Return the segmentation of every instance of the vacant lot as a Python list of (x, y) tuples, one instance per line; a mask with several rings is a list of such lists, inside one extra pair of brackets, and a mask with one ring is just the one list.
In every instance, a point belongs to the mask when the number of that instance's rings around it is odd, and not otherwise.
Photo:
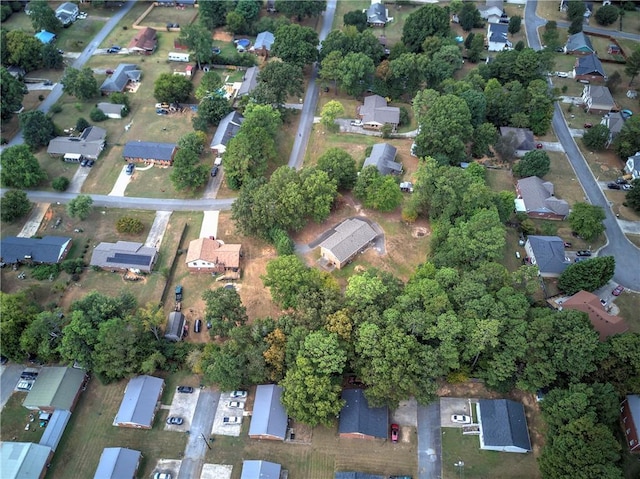
[(191, 7), (182, 8), (174, 7), (154, 7), (149, 13), (141, 22), (139, 26), (148, 26), (160, 30), (164, 30), (168, 22), (177, 23), (182, 26), (188, 25), (194, 21), (198, 13), (198, 9)]

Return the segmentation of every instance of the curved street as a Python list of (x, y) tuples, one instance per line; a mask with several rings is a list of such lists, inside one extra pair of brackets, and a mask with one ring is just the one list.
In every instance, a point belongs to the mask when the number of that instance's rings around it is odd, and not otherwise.
[[(606, 228), (607, 244), (599, 250), (599, 255), (610, 255), (615, 257), (616, 265), (614, 280), (625, 287), (640, 292), (640, 250), (627, 239), (610, 207), (610, 204), (594, 176), (585, 159), (574, 140), (562, 113), (560, 105), (556, 101), (552, 125), (554, 130), (566, 153), (567, 157), (581, 184), (588, 200), (591, 204), (603, 207), (606, 217), (604, 224)], [(537, 27), (543, 26), (547, 21), (536, 15), (537, 0), (528, 0), (525, 9), (525, 25), (528, 42), (531, 48), (538, 50), (542, 49)], [(605, 30), (607, 34), (615, 37), (640, 39), (640, 35), (628, 34), (621, 32)], [(585, 31), (597, 31), (602, 29), (585, 28)]]

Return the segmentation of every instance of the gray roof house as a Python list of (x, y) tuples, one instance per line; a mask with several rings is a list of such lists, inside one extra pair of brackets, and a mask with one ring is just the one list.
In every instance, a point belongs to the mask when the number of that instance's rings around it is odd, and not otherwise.
[(368, 166), (375, 166), (381, 175), (396, 174), (400, 174), (402, 171), (402, 164), (394, 161), (397, 154), (397, 149), (388, 143), (380, 143), (373, 146), (371, 152), (370, 156), (366, 158), (363, 165), (363, 169)]
[(164, 336), (167, 339), (174, 342), (179, 341), (182, 339), (185, 323), (185, 319), (184, 315), (180, 312), (172, 311), (169, 315), (167, 325)]
[(259, 460), (244, 460), (240, 479), (280, 479), (281, 467), (280, 464)]
[(620, 133), (624, 125), (625, 119), (623, 115), (619, 112), (611, 112), (604, 115), (602, 121), (601, 119), (601, 124), (605, 126), (609, 129), (609, 137), (606, 144), (607, 149), (611, 145), (616, 136)]
[(339, 472), (335, 472), (334, 479), (387, 479), (387, 476), (377, 475), (354, 471), (341, 471)]
[(503, 4), (503, 0), (487, 0), (484, 5), (478, 5), (477, 8), (482, 18), (490, 23), (499, 23), (504, 11)]
[(500, 127), (500, 135), (504, 137), (513, 134), (517, 141), (516, 148), (516, 156), (522, 156), (528, 152), (534, 150), (536, 146), (533, 133), (530, 129), (509, 127)]
[(171, 165), (178, 146), (174, 143), (149, 142), (137, 140), (127, 142), (124, 147), (122, 154), (123, 158), (129, 162), (136, 162), (155, 163), (165, 165)]
[(284, 440), (286, 436), (288, 421), (288, 416), (281, 402), (282, 391), (282, 387), (273, 384), (257, 385), (252, 417), (248, 435), (252, 438), (261, 439)]
[(373, 1), (366, 11), (368, 25), (376, 27), (384, 27), (389, 20), (387, 10), (384, 4), (380, 2), (375, 3)]
[(0, 461), (2, 476), (3, 479), (38, 479), (43, 478), (47, 470), (45, 466), (49, 463), (53, 453), (50, 447), (32, 443), (22, 442), (5, 442), (0, 442)]
[(573, 71), (574, 78), (577, 80), (587, 80), (591, 82), (596, 81), (603, 81), (607, 79), (607, 76), (603, 66), (600, 60), (596, 54), (589, 54), (591, 55), (582, 56), (577, 58)]
[(583, 32), (578, 32), (568, 37), (567, 42), (564, 48), (564, 52), (568, 54), (588, 55), (589, 54), (595, 53), (595, 49), (593, 47), (590, 39), (588, 35)]
[(268, 31), (265, 31), (258, 34), (254, 43), (249, 50), (252, 52), (265, 56), (269, 54), (271, 50), (272, 45), (275, 39), (274, 34)]
[(130, 269), (138, 269), (144, 272), (150, 272), (155, 264), (158, 254), (156, 248), (144, 246), (142, 243), (135, 242), (119, 241), (115, 243), (102, 242), (94, 248), (90, 263), (91, 266), (97, 266), (107, 270), (118, 270), (122, 271)]
[(400, 109), (397, 107), (392, 107), (388, 106), (386, 99), (378, 95), (371, 95), (364, 98), (364, 103), (359, 108), (359, 115), (363, 123), (363, 128), (374, 129), (379, 129), (386, 124), (390, 124), (395, 132), (400, 120)]
[(35, 263), (55, 264), (61, 262), (66, 256), (72, 244), (72, 238), (66, 237), (46, 236), (42, 238), (28, 238), (11, 236), (0, 239), (0, 249), (1, 261), (8, 264), (13, 264), (26, 262)]
[(518, 180), (516, 187), (517, 197), (515, 201), (516, 211), (525, 213), (532, 218), (539, 218), (557, 220), (564, 220), (570, 211), (569, 204), (564, 200), (559, 199), (554, 196), (554, 184), (543, 180), (538, 177), (533, 176)]
[(164, 379), (146, 375), (133, 377), (129, 382), (126, 389), (118, 412), (113, 423), (114, 426), (151, 429), (156, 412), (164, 386)]
[(617, 108), (617, 105), (608, 87), (588, 84), (584, 86), (581, 99), (586, 111), (596, 113), (608, 113)]
[(339, 424), (339, 437), (373, 439), (387, 439), (388, 435), (389, 421), (388, 407), (382, 407), (374, 408), (370, 407), (362, 389), (345, 389), (342, 393), (342, 398), (345, 403), (340, 413)]
[(106, 102), (101, 102), (97, 104), (97, 108), (101, 111), (108, 117), (114, 119), (121, 119), (122, 117), (123, 110), (126, 106), (123, 104), (118, 104)]
[(236, 96), (242, 96), (250, 94), (254, 90), (257, 85), (257, 78), (259, 71), (258, 67), (253, 66), (247, 69), (244, 75), (243, 80)]
[(480, 428), (480, 449), (507, 452), (525, 453), (532, 451), (524, 408), (522, 404), (511, 400), (501, 399), (480, 399), (476, 409), (478, 413), (478, 421)]
[(541, 277), (558, 277), (571, 263), (565, 254), (564, 243), (562, 239), (556, 236), (529, 236), (525, 244), (525, 249), (532, 265), (537, 265)]
[(368, 223), (360, 219), (352, 218), (346, 220), (334, 228), (335, 232), (320, 244), (321, 252), (321, 257), (329, 263), (333, 264), (336, 268), (340, 269), (351, 261), (354, 256), (368, 247), (379, 234)]
[(137, 471), (142, 455), (140, 451), (119, 447), (113, 447), (109, 448), (104, 448), (97, 468), (93, 479), (135, 479)]
[(624, 169), (626, 173), (632, 175), (633, 179), (637, 179), (640, 178), (640, 151), (634, 155), (628, 158), (625, 164), (625, 168)]
[(40, 445), (48, 446), (54, 451), (55, 451), (61, 439), (69, 420), (71, 417), (71, 412), (67, 410), (58, 410), (54, 410), (48, 422), (44, 432), (39, 442)]
[(495, 52), (499, 52), (512, 47), (512, 43), (508, 39), (508, 25), (499, 23), (489, 23), (487, 29), (488, 51)]
[(243, 121), (244, 121), (244, 117), (236, 111), (233, 111), (227, 115), (220, 121), (210, 144), (210, 147), (219, 157), (226, 152), (226, 148), (229, 142), (239, 131)]
[(82, 385), (85, 379), (85, 371), (80, 369), (58, 366), (60, 367), (46, 367), (41, 369), (38, 378), (24, 400), (23, 406), (28, 409), (52, 412), (55, 410), (65, 410), (72, 411), (80, 395)]
[(100, 127), (94, 126), (89, 126), (83, 131), (79, 137), (61, 136), (55, 138), (50, 141), (47, 149), (47, 153), (52, 156), (64, 156), (66, 161), (73, 161), (77, 158), (82, 157), (96, 160), (104, 149), (106, 142), (106, 130)]
[(65, 2), (60, 5), (55, 11), (55, 16), (59, 19), (61, 23), (65, 26), (69, 25), (77, 19), (79, 12), (79, 8), (76, 4), (69, 2)]
[(119, 64), (111, 75), (106, 78), (100, 87), (101, 93), (106, 94), (117, 92), (123, 92), (125, 88), (130, 81), (138, 82), (143, 74), (136, 64)]

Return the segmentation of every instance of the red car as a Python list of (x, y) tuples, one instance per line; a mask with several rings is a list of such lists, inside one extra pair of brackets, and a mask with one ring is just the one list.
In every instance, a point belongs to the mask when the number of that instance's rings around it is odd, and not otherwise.
[(619, 284), (612, 292), (612, 293), (614, 296), (618, 296), (624, 291), (624, 287), (623, 287), (620, 285)]
[(543, 149), (543, 144), (541, 143), (537, 143), (536, 145), (536, 149)]
[(398, 442), (399, 432), (399, 425), (397, 424), (391, 424), (391, 439), (392, 443), (396, 443)]

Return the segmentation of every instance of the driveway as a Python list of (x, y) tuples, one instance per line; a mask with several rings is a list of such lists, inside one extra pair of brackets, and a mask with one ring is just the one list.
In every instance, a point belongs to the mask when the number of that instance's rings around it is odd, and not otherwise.
[(418, 436), (418, 479), (440, 479), (442, 466), (441, 457), (442, 456), (441, 433), (440, 400), (437, 400), (427, 406), (418, 406), (418, 426), (417, 430)]
[(215, 210), (213, 211), (205, 211), (203, 217), (199, 238), (206, 238), (211, 237), (218, 238), (217, 232), (218, 232), (219, 211)]
[[(242, 422), (244, 420), (244, 408), (231, 408), (227, 405), (231, 400), (228, 392), (221, 394), (215, 414), (215, 416), (211, 431), (211, 434), (239, 437), (242, 427), (242, 423), (230, 425), (224, 424), (224, 417), (240, 417)], [(233, 399), (234, 401), (238, 401), (245, 405), (246, 405), (246, 398), (244, 399)]]
[(90, 173), (92, 168), (86, 167), (81, 167), (78, 163), (78, 167), (73, 177), (70, 182), (69, 186), (65, 192), (80, 194), (82, 189), (82, 185)]
[(440, 399), (440, 421), (442, 427), (460, 428), (464, 426), (464, 424), (455, 423), (451, 421), (451, 416), (456, 415), (465, 415), (473, 418), (471, 406), (472, 402), (477, 402), (476, 400), (472, 400), (465, 398), (456, 398), (444, 397)]
[(125, 194), (126, 188), (133, 177), (136, 173), (136, 169), (131, 176), (126, 173), (127, 163), (122, 168), (117, 180), (108, 196), (119, 196), (123, 197)]
[(17, 236), (20, 237), (30, 238), (35, 236), (48, 209), (49, 209), (50, 203), (37, 203), (32, 210), (29, 217), (23, 227), (21, 231)]
[(182, 393), (175, 392), (172, 403), (169, 409), (168, 417), (181, 417), (185, 420), (181, 426), (165, 424), (164, 429), (170, 431), (177, 431), (184, 432), (190, 430), (195, 410), (201, 391), (200, 389), (195, 389), (192, 394)]
[(154, 222), (151, 227), (148, 234), (145, 244), (145, 246), (150, 247), (154, 247), (158, 249), (160, 246), (171, 216), (172, 211), (156, 211)]

